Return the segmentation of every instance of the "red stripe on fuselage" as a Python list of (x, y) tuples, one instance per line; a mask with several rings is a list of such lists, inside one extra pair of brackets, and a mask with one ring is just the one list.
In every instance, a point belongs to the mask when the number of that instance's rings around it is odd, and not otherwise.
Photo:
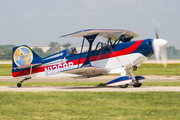
[[(122, 50), (108, 53), (100, 55), (92, 56), (90, 57), (90, 61), (92, 62), (97, 60), (101, 60), (114, 57), (125, 55), (131, 53), (137, 49), (144, 40), (138, 40), (140, 41), (136, 41), (134, 44), (127, 48)], [(13, 78), (14, 77), (17, 77), (27, 75), (31, 74), (30, 73), (30, 69), (28, 70), (20, 71), (12, 73)], [(56, 66), (60, 64), (53, 64), (55, 65), (41, 66), (43, 67), (33, 68), (32, 70), (32, 74), (40, 72), (44, 72), (45, 71), (44, 68), (47, 67), (52, 66)], [(77, 60), (67, 61), (67, 63), (72, 62), (73, 62), (74, 65), (78, 65), (79, 61), (79, 59), (75, 59)], [(80, 64), (84, 63), (86, 59), (87, 58), (84, 58), (80, 59)]]

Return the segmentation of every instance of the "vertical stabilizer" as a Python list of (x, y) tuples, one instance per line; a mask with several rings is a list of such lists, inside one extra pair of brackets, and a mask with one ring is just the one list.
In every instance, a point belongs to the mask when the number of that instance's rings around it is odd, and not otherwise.
[(12, 74), (15, 72), (20, 71), (17, 69), (13, 69), (15, 68), (23, 66), (25, 66), (33, 64), (41, 63), (41, 59), (43, 59), (35, 53), (31, 48), (25, 45), (21, 45), (21, 46), (14, 47), (12, 51)]

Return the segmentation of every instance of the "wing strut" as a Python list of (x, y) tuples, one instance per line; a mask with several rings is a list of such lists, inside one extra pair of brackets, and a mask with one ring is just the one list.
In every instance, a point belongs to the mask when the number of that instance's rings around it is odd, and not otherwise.
[(82, 51), (84, 43), (85, 38), (83, 38), (83, 42), (82, 43), (80, 55), (78, 65), (78, 69), (79, 67), (80, 61), (82, 53)]
[(92, 66), (90, 62), (90, 57), (92, 46), (93, 43), (95, 39), (99, 33), (97, 34), (96, 34), (88, 36), (84, 36), (82, 37), (86, 38), (89, 43), (89, 47), (88, 54), (86, 60), (81, 67)]

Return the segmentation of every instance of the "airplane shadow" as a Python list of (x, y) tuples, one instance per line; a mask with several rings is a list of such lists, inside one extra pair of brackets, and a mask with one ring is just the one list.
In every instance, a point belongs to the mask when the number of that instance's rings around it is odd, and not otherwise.
[(57, 88), (60, 89), (83, 89), (81, 90), (86, 89), (96, 89), (100, 88), (98, 89), (103, 88), (115, 88), (124, 90), (127, 89), (137, 89), (142, 88), (140, 89), (145, 88), (152, 88), (150, 87), (139, 87), (135, 88), (135, 87), (121, 88), (118, 86), (81, 86), (83, 87), (75, 86), (67, 87), (69, 86), (62, 88)]
[(69, 86), (62, 88), (59, 89), (91, 89), (104, 88), (120, 88), (117, 86), (74, 86), (68, 87)]

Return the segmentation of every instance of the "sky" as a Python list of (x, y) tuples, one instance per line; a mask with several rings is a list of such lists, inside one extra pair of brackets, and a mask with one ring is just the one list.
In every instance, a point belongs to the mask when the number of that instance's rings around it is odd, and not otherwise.
[(140, 36), (134, 39), (136, 40), (150, 38), (155, 38), (154, 26), (152, 22), (153, 18), (156, 18), (158, 21), (155, 26), (159, 26), (159, 37), (164, 39), (168, 41), (167, 47), (172, 45), (179, 49), (180, 49), (179, 29), (180, 27), (179, 20), (180, 22), (180, 0), (0, 0), (0, 45), (6, 45), (10, 44), (17, 45), (47, 45), (51, 42), (57, 42), (62, 45), (66, 43), (77, 44), (82, 43), (82, 38), (60, 38), (59, 36), (75, 32), (80, 30), (91, 29), (122, 29), (129, 30), (138, 34)]

